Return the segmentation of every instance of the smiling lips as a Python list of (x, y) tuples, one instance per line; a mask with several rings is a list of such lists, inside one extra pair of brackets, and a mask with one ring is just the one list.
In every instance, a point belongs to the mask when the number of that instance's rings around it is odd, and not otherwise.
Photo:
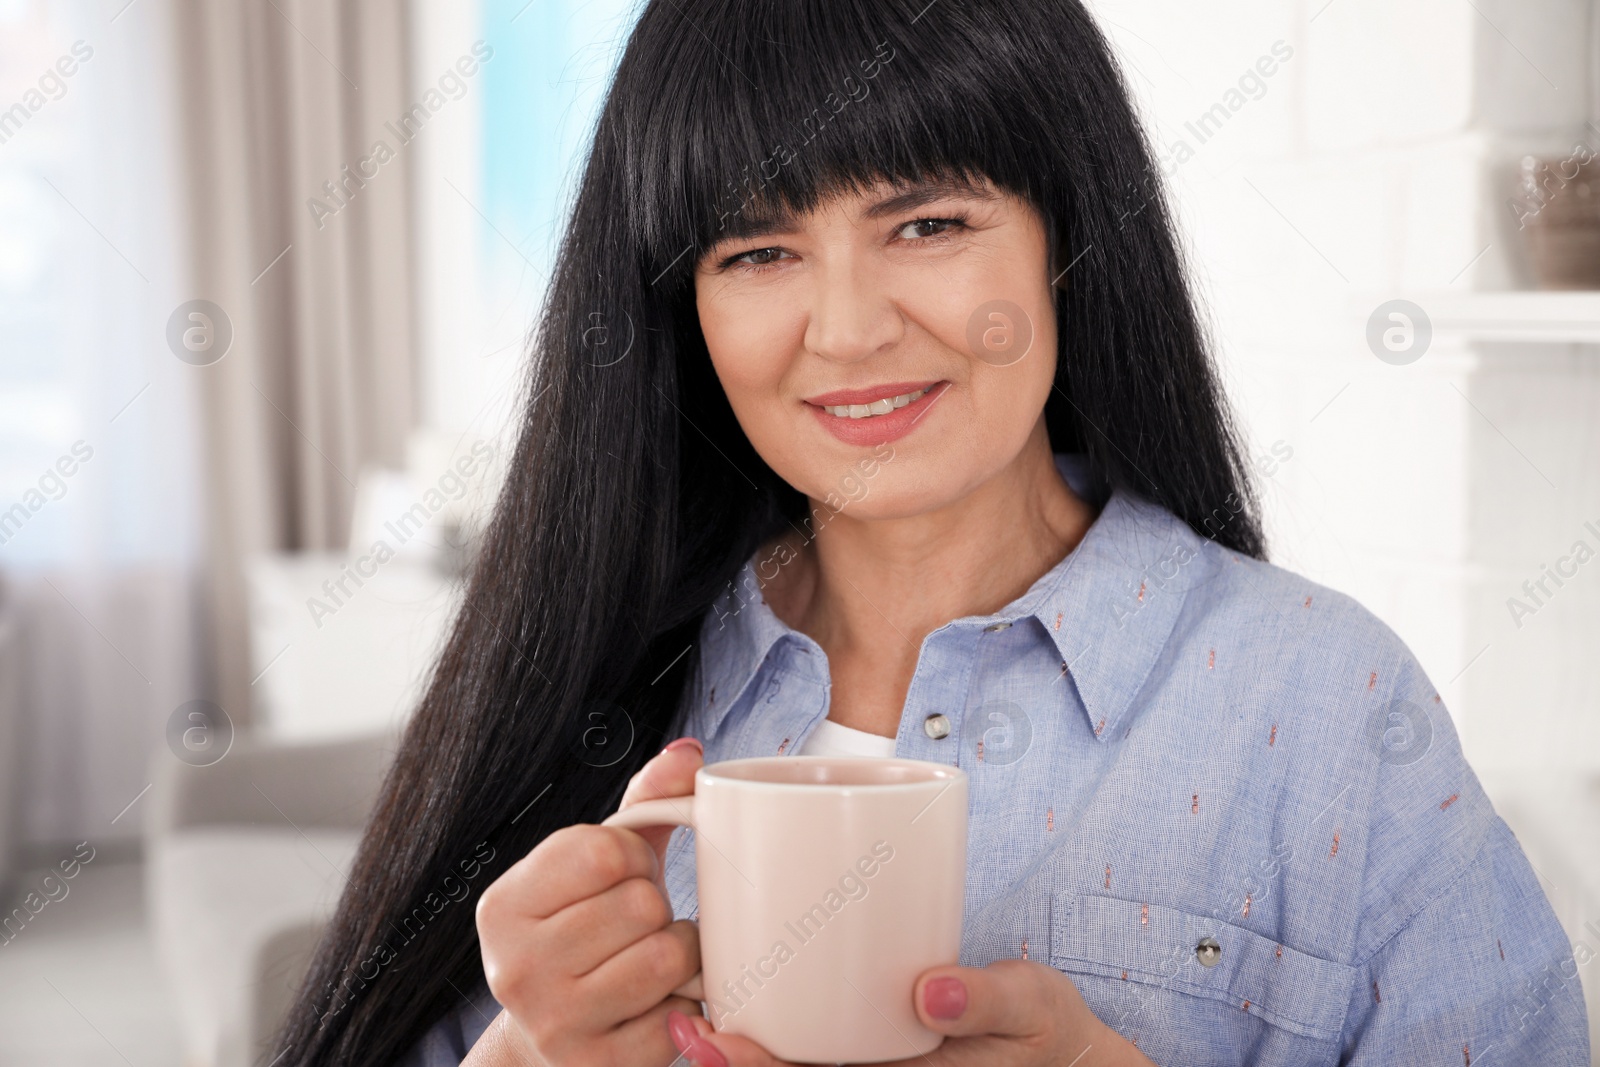
[(842, 404), (823, 406), (827, 413), (836, 417), (847, 417), (855, 419), (872, 417), (887, 414), (895, 409), (904, 407), (922, 397), (929, 389), (922, 388), (909, 392), (899, 394), (891, 398), (881, 398), (865, 404)]
[(910, 432), (925, 413), (949, 387), (948, 381), (887, 383), (865, 389), (836, 391), (810, 398), (804, 401), (826, 430), (844, 443), (856, 445), (873, 445), (899, 439)]

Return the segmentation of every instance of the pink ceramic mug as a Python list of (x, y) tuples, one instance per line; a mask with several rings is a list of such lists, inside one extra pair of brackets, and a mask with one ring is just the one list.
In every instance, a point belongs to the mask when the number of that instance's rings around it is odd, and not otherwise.
[(936, 1049), (943, 1037), (920, 1024), (912, 1000), (915, 979), (928, 968), (958, 963), (965, 879), (968, 785), (966, 772), (941, 764), (901, 759), (796, 756), (743, 759), (707, 765), (696, 773), (695, 795), (638, 803), (604, 820), (607, 825), (631, 828), (675, 824), (695, 829), (703, 997), (715, 1029), (748, 1037), (782, 1060), (803, 1063), (868, 1063), (909, 1058)]

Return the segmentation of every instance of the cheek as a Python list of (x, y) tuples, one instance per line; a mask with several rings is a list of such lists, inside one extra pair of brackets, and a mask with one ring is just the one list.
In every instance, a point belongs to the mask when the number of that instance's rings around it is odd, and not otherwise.
[(699, 309), (701, 328), (714, 369), (736, 412), (775, 399), (784, 370), (782, 331), (772, 313), (745, 306), (745, 301), (718, 300), (714, 298), (700, 301)]
[(1032, 336), (1026, 352), (1013, 363), (1000, 366), (976, 358), (972, 359), (971, 395), (975, 411), (975, 424), (982, 428), (974, 445), (981, 451), (995, 453), (991, 458), (1007, 459), (1022, 447), (1050, 396), (1054, 383), (1057, 356), (1055, 326), (1052, 319), (1031, 312)]
[(976, 440), (966, 441), (966, 446), (1010, 442), (1033, 427), (1033, 419), (1026, 416), (1041, 410), (1053, 387), (1057, 357), (1056, 321), (1051, 289), (1030, 274), (995, 262), (990, 269), (968, 273), (947, 271), (944, 286), (917, 296), (907, 309), (918, 324), (942, 345), (958, 355), (964, 364), (957, 406), (970, 405), (970, 427)]
[(787, 308), (776, 300), (741, 295), (739, 299), (719, 299), (715, 295), (698, 299), (701, 328), (716, 376), (746, 437), (767, 462), (780, 470), (795, 431), (791, 423), (795, 416), (784, 399), (784, 380), (792, 369), (803, 328), (794, 326), (792, 301)]
[(1039, 408), (1048, 397), (1054, 385), (1058, 353), (1056, 327), (1053, 306), (1047, 298), (1033, 306), (1029, 313), (1032, 335), (1028, 351), (1016, 363), (1008, 366), (989, 368), (1002, 390), (1018, 401)]

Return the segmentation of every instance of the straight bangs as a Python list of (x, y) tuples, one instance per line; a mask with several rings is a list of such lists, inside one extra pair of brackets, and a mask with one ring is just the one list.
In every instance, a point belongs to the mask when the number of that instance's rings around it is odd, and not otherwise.
[(1058, 214), (1045, 176), (1062, 173), (1056, 156), (1063, 150), (1035, 118), (1051, 94), (1029, 71), (1042, 59), (1017, 52), (1017, 23), (1026, 13), (997, 6), (938, 3), (915, 23), (916, 9), (866, 0), (790, 0), (769, 4), (718, 2), (652, 4), (643, 15), (640, 37), (658, 43), (648, 54), (628, 54), (618, 81), (645, 83), (627, 94), (637, 110), (616, 116), (625, 135), (612, 156), (626, 161), (627, 208), (643, 213), (630, 229), (644, 238), (649, 262), (641, 265), (654, 282), (685, 283), (700, 255), (719, 239), (746, 235), (787, 214), (803, 214), (835, 194), (863, 190), (877, 182), (903, 183), (931, 179), (992, 183), (1032, 203), (1050, 220)]

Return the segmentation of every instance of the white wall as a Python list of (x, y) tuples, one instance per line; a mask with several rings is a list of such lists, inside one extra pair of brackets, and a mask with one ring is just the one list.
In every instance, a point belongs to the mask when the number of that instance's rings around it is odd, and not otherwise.
[[(1525, 287), (1529, 276), (1508, 200), (1514, 163), (1527, 152), (1560, 153), (1585, 136), (1589, 88), (1587, 7), (1572, 0), (1274, 0), (1218, 0), (1202, 5), (1095, 0), (1091, 4), (1120, 51), (1168, 169), (1229, 387), (1247, 425), (1253, 453), (1293, 450), (1262, 482), (1275, 561), (1354, 595), (1394, 627), (1423, 660), (1479, 769), (1600, 769), (1600, 682), (1591, 660), (1600, 643), (1600, 565), (1586, 566), (1518, 628), (1505, 602), (1581, 537), (1600, 548), (1584, 521), (1600, 526), (1600, 350), (1572, 344), (1486, 344), (1440, 329), (1424, 357), (1404, 367), (1381, 362), (1366, 345), (1364, 320), (1381, 302), (1405, 295), (1438, 313), (1448, 294)], [(1279, 42), (1293, 53), (1203, 144), (1188, 127)], [(1180, 165), (1180, 139), (1194, 150)]]

